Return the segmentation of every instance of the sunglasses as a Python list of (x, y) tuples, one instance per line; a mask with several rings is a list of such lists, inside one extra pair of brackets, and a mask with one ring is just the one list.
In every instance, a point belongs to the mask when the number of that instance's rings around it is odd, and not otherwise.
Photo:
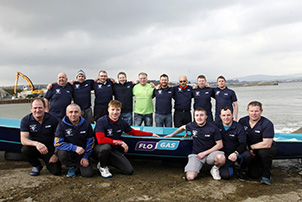
[(188, 82), (185, 80), (182, 80), (178, 82), (183, 83)]

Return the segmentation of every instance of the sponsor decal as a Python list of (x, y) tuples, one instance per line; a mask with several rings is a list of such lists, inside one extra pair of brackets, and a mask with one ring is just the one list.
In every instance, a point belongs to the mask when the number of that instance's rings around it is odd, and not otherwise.
[(175, 150), (177, 149), (179, 145), (179, 141), (162, 140), (158, 142), (145, 141), (141, 141), (137, 142), (136, 147), (135, 145), (135, 150), (138, 151), (146, 151), (163, 150)]
[(46, 125), (45, 128), (51, 128), (51, 125)]
[(85, 134), (87, 132), (85, 131), (80, 131), (80, 134)]
[(212, 135), (208, 134), (205, 134), (204, 137), (210, 137)]
[(85, 87), (89, 86), (87, 85), (89, 84), (85, 84)]
[(205, 92), (205, 94), (209, 94), (209, 92)]
[(225, 93), (223, 94), (227, 96), (228, 94), (229, 93)]
[(262, 131), (256, 130), (255, 129), (255, 133), (260, 133)]
[(230, 137), (235, 137), (235, 134), (229, 134)]

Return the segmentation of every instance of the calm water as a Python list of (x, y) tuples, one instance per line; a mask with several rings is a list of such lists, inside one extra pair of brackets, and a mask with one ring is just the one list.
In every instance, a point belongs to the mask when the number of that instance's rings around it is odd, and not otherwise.
[[(291, 132), (301, 127), (302, 127), (302, 83), (301, 82), (297, 83), (282, 83), (278, 85), (272, 86), (263, 86), (241, 87), (232, 88), (236, 92), (238, 100), (239, 108), (239, 118), (247, 115), (246, 109), (247, 105), (250, 101), (257, 100), (262, 102), (264, 110), (262, 115), (268, 118), (274, 123), (276, 132)], [(26, 103), (27, 104), (16, 104), (0, 105), (0, 118), (7, 118), (20, 119), (26, 114), (30, 113), (30, 104)], [(212, 99), (212, 103), (214, 106), (215, 101)]]

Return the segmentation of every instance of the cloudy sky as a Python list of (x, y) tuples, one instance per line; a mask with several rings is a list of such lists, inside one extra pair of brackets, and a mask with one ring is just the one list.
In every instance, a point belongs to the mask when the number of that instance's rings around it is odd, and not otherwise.
[(110, 77), (115, 78), (118, 72), (125, 71), (128, 75), (128, 80), (136, 80), (139, 72), (147, 72), (150, 79), (158, 79), (160, 74), (165, 73), (170, 76), (170, 80), (175, 81), (181, 75), (187, 75), (190, 81), (195, 81), (198, 74), (205, 74), (210, 81), (220, 75), (230, 78), (258, 74), (278, 75), (302, 73), (302, 1), (298, 0), (255, 0), (251, 1), (213, 0), (209, 1), (171, 0), (139, 0), (81, 1), (77, 0), (53, 1), (12, 1), (0, 0), (0, 68), (2, 73), (0, 81), (0, 85), (14, 85), (16, 72), (20, 71), (26, 75), (36, 84), (52, 82), (56, 80), (57, 74), (61, 71), (65, 71), (70, 79), (74, 79), (76, 72), (82, 68), (86, 73), (88, 78), (95, 78), (99, 70), (106, 70)]

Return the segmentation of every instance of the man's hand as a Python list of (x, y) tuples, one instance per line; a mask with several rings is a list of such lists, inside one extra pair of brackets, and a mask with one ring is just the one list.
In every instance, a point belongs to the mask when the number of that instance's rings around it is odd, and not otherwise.
[(235, 162), (237, 159), (237, 155), (234, 153), (233, 153), (229, 155), (228, 158), (230, 161)]
[(164, 138), (171, 137), (173, 137), (173, 134), (168, 135), (164, 136)]
[(86, 151), (81, 147), (77, 146), (77, 147), (75, 152), (80, 155), (84, 153)]
[(122, 142), (121, 147), (125, 148), (124, 149), (125, 154), (127, 151), (128, 153), (128, 149), (129, 149), (127, 144), (124, 142)]
[(46, 88), (48, 89), (46, 90), (50, 90), (52, 87), (52, 83), (48, 84)]
[(87, 159), (83, 158), (82, 158), (80, 162), (80, 164), (84, 167), (90, 166), (89, 165), (89, 161)]
[(197, 156), (200, 160), (203, 159), (207, 154), (205, 152), (201, 152), (200, 153), (199, 152)]
[(49, 163), (56, 163), (58, 160), (58, 158), (54, 153), (49, 160)]
[(249, 150), (252, 156), (255, 157), (255, 155), (253, 151), (254, 150)]
[(48, 148), (42, 143), (38, 143), (36, 146), (36, 148), (40, 153), (44, 155), (48, 153)]

